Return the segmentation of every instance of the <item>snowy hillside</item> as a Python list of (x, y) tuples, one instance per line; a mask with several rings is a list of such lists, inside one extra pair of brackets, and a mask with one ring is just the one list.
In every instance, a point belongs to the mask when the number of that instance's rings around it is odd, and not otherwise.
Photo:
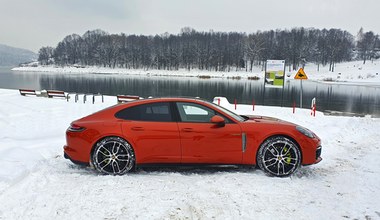
[[(325, 116), (318, 111), (316, 117), (310, 116), (310, 111), (305, 109), (297, 109), (295, 114), (288, 108), (256, 106), (252, 112), (252, 106), (238, 105), (237, 112), (241, 114), (258, 114), (272, 116), (300, 124), (312, 130), (321, 137), (323, 148), (322, 153), (323, 161), (316, 165), (303, 167), (293, 176), (286, 178), (272, 178), (265, 175), (262, 171), (251, 168), (224, 167), (204, 168), (146, 168), (124, 176), (103, 176), (90, 169), (76, 166), (62, 156), (62, 148), (65, 143), (65, 131), (71, 121), (116, 103), (116, 97), (106, 96), (104, 104), (98, 101), (94, 104), (36, 97), (24, 97), (19, 95), (17, 90), (8, 90), (0, 89), (0, 187), (0, 219), (189, 219), (380, 219), (380, 213), (380, 159), (379, 133), (380, 119), (367, 118)], [(221, 105), (233, 109), (229, 103), (222, 102)]]
[(0, 44), (0, 66), (15, 66), (20, 64), (21, 63), (30, 62), (36, 60), (37, 60), (37, 54), (31, 51), (23, 49), (11, 47), (6, 45)]

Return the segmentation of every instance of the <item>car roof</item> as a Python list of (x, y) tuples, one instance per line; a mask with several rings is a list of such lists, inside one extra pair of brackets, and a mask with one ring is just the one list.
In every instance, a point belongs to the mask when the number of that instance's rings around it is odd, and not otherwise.
[(142, 103), (159, 102), (172, 102), (176, 101), (176, 102), (180, 101), (184, 101), (197, 102), (205, 102), (209, 103), (209, 101), (203, 99), (191, 97), (156, 97), (158, 98), (153, 98), (141, 99), (129, 102), (126, 103)]

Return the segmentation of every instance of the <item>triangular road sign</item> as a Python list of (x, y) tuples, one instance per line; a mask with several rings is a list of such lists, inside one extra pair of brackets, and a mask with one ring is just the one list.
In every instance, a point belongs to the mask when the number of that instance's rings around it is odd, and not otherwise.
[(304, 68), (300, 68), (298, 72), (296, 74), (294, 78), (295, 79), (308, 79), (307, 75), (306, 74), (303, 69)]

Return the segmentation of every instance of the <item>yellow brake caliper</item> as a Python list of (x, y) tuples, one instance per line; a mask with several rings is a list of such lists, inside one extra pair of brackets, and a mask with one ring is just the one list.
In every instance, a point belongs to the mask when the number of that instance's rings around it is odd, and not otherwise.
[(288, 148), (284, 147), (285, 152), (287, 152), (286, 157), (287, 157), (286, 162), (289, 164), (291, 161), (291, 155), (289, 150), (288, 152)]

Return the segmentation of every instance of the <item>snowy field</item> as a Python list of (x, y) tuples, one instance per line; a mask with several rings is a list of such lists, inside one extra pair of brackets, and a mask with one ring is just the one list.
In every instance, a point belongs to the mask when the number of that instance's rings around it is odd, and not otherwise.
[[(297, 108), (295, 114), (288, 108), (255, 106), (254, 112), (252, 106), (238, 105), (237, 112), (241, 114), (255, 114), (272, 116), (300, 124), (312, 130), (322, 138), (323, 149), (322, 153), (323, 161), (316, 165), (301, 168), (295, 175), (287, 178), (275, 178), (266, 176), (262, 171), (251, 168), (225, 167), (203, 168), (146, 168), (124, 176), (108, 176), (100, 175), (89, 168), (80, 168), (62, 157), (62, 148), (65, 143), (65, 131), (71, 121), (116, 103), (116, 97), (105, 97), (105, 103), (100, 103), (98, 99), (95, 104), (37, 97), (23, 97), (15, 90), (0, 90), (0, 219), (380, 219), (380, 154), (379, 135), (380, 119), (368, 117), (364, 118), (325, 116), (318, 111), (316, 117), (310, 117), (310, 110)], [(233, 109), (229, 103), (222, 102), (221, 105)]]
[[(232, 68), (230, 72), (223, 72), (207, 71), (193, 70), (189, 71), (185, 70), (172, 71), (162, 70), (137, 70), (131, 69), (91, 67), (80, 68), (74, 67), (56, 67), (52, 66), (46, 67), (38, 66), (40, 67), (21, 67), (13, 68), (14, 71), (37, 72), (42, 72), (54, 74), (87, 74), (91, 73), (114, 74), (146, 75), (151, 76), (166, 76), (179, 77), (183, 76), (204, 78), (206, 76), (213, 78), (232, 78), (241, 77), (241, 79), (246, 79), (249, 77), (257, 77), (262, 78), (264, 71), (259, 67), (255, 67), (252, 72), (240, 71), (236, 71)], [(333, 82), (351, 82), (369, 84), (380, 84), (380, 60), (376, 60), (374, 61), (369, 61), (365, 64), (361, 61), (356, 61), (340, 63), (336, 64), (334, 73), (329, 71), (329, 66), (324, 66), (320, 65), (319, 72), (316, 64), (308, 63), (305, 67), (305, 72), (310, 79), (313, 80)], [(289, 68), (286, 68), (286, 75), (293, 79), (298, 70), (289, 72)]]

